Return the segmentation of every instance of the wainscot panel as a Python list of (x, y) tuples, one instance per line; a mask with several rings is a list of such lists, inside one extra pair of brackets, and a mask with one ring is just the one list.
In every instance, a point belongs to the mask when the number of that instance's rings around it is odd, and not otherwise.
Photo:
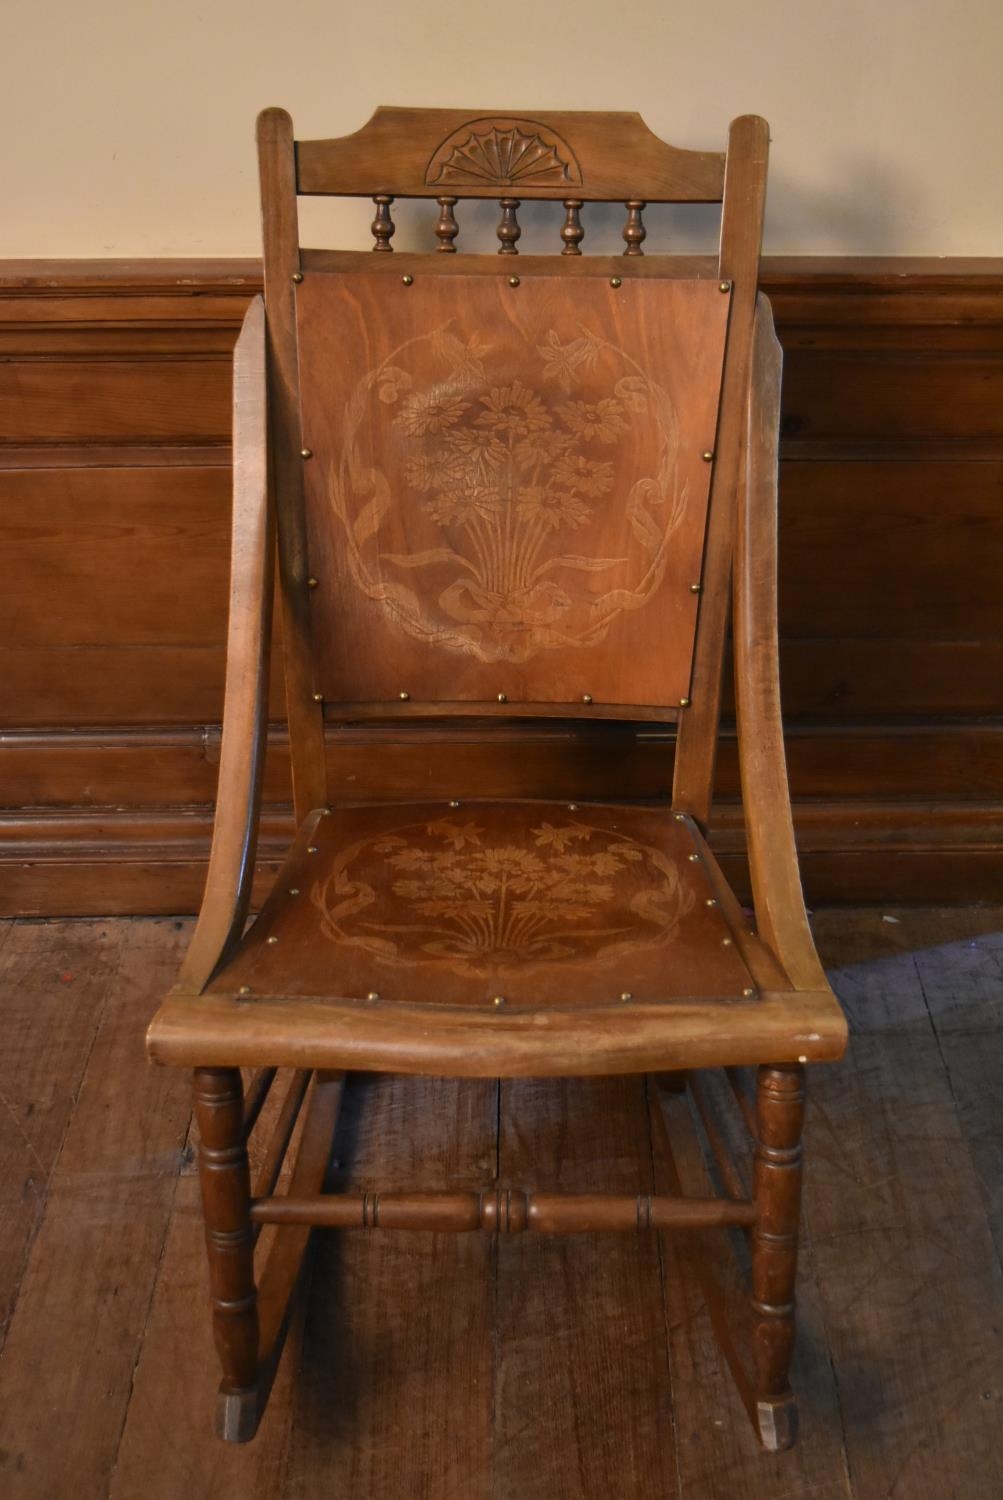
[[(228, 547), (230, 354), (246, 304), (261, 282), (256, 261), (0, 262), (0, 530), (5, 588), (0, 592), (0, 914), (185, 912), (196, 908), (204, 874), (218, 757)], [(1003, 900), (1003, 259), (942, 261), (767, 259), (764, 271), (786, 357), (782, 460), (781, 624), (788, 753), (809, 900), (963, 902)], [(472, 724), (446, 762), (437, 730), (329, 725), (329, 759), (335, 793), (345, 798), (475, 794), (664, 797), (671, 781), (672, 737), (653, 727)], [(288, 758), (279, 670), (274, 673), (261, 875), (275, 868), (289, 830)], [(733, 735), (724, 730), (715, 841), (737, 881), (744, 882), (741, 820)]]

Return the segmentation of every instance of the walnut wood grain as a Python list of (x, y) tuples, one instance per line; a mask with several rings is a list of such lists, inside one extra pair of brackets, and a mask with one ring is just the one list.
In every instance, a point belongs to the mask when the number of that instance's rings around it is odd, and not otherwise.
[(809, 930), (800, 881), (785, 763), (780, 701), (777, 617), (777, 455), (781, 358), (768, 305), (762, 298), (757, 309), (748, 418), (747, 467), (740, 491), (735, 574), (735, 683), (743, 799), (748, 818), (749, 854), (758, 929), (797, 985), (815, 989), (827, 984)]
[(792, 1446), (797, 1434), (797, 1415), (788, 1380), (795, 1335), (795, 1287), (801, 1195), (802, 1134), (804, 1114), (804, 1069), (797, 1064), (759, 1068), (757, 1080), (757, 1137), (754, 1192), (759, 1211), (753, 1231), (751, 1281), (753, 1320), (752, 1332), (756, 1409), (761, 1441), (771, 1451)]
[(679, 150), (656, 138), (636, 113), (540, 112), (525, 116), (457, 110), (380, 107), (361, 130), (338, 139), (297, 141), (297, 190), (302, 194), (370, 195), (376, 182), (383, 192), (414, 197), (435, 197), (446, 188), (472, 198), (495, 197), (511, 183), (523, 198), (568, 196), (560, 188), (572, 186), (580, 199), (622, 200), (633, 190), (650, 201), (707, 202), (721, 199), (724, 158), (722, 153)]
[(246, 1144), (243, 1133), (243, 1096), (239, 1070), (232, 1068), (215, 1069), (201, 1068), (195, 1074), (194, 1102), (200, 1137), (199, 1169), (205, 1221), (215, 1342), (223, 1370), (223, 1395), (238, 1395), (253, 1388), (257, 1377), (258, 1324), (253, 1264), (253, 1233), (249, 1218), (250, 1184)]
[(710, 813), (723, 672), (723, 653), (729, 607), (729, 586), (735, 521), (735, 496), (740, 475), (742, 439), (746, 424), (750, 361), (764, 215), (769, 137), (768, 125), (759, 116), (739, 116), (730, 129), (721, 228), (719, 271), (722, 286), (729, 285), (728, 355), (724, 374), (706, 542), (701, 603), (693, 661), (693, 676), (701, 688), (680, 728), (673, 784), (673, 801), (706, 826)]
[(673, 1198), (659, 1195), (561, 1194), (504, 1190), (457, 1193), (411, 1193), (379, 1192), (308, 1197), (288, 1196), (256, 1198), (251, 1205), (251, 1221), (257, 1224), (306, 1225), (341, 1228), (450, 1231), (464, 1233), (480, 1230), (500, 1234), (531, 1232), (540, 1234), (599, 1233), (751, 1225), (756, 1219), (756, 1206), (749, 1200), (728, 1202), (717, 1198)]
[(258, 144), (264, 248), (269, 384), (269, 473), (276, 512), (286, 703), (291, 735), (294, 801), (299, 818), (324, 801), (324, 784), (321, 716), (313, 697), (311, 632), (308, 581), (310, 575), (303, 508), (298, 362), (296, 344), (296, 302), (294, 277), (300, 274), (294, 147), (291, 118), (282, 110), (265, 110), (258, 118)]
[(199, 922), (183, 968), (184, 982), (199, 988), (243, 931), (249, 909), (260, 811), (266, 727), (275, 537), (274, 514), (268, 504), (268, 478), (265, 439), (267, 416), (264, 303), (254, 298), (235, 352), (234, 399), (234, 488), (227, 690), (220, 758), (220, 780), (212, 849)]

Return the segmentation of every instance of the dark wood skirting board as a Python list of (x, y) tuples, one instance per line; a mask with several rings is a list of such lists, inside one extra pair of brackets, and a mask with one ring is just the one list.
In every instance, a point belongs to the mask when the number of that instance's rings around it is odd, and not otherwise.
[[(192, 911), (200, 893), (219, 739), (228, 536), (230, 355), (243, 310), (261, 280), (256, 261), (0, 262), (0, 535), (6, 585), (0, 597), (0, 912), (64, 913)], [(788, 743), (806, 887), (811, 901), (977, 901), (1003, 898), (1003, 603), (1003, 260), (798, 259), (766, 260), (765, 275), (786, 357), (782, 490), (781, 628)], [(498, 789), (499, 793), (659, 796), (669, 784), (672, 747), (663, 731), (607, 732), (593, 740), (537, 724), (500, 737), (496, 726), (473, 726), (446, 768), (427, 734), (419, 750), (397, 730), (332, 733), (330, 767), (346, 795), (400, 795), (418, 763), (423, 792)], [(266, 796), (273, 813), (264, 864), (271, 866), (284, 838), (288, 784), (285, 740), (278, 723), (272, 736)], [(726, 733), (720, 762), (720, 849), (734, 869), (741, 856), (733, 743)], [(276, 680), (272, 714), (282, 717), (281, 687)]]

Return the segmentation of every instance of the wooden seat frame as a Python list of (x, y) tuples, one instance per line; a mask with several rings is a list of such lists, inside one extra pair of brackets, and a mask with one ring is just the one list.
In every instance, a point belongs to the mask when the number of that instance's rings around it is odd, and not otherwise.
[[(295, 143), (288, 114), (271, 108), (258, 121), (265, 246), (265, 299), (254, 298), (236, 347), (234, 382), (234, 489), (230, 626), (217, 815), (203, 906), (181, 977), (150, 1027), (148, 1050), (157, 1061), (193, 1066), (215, 1341), (223, 1369), (217, 1429), (224, 1438), (243, 1442), (257, 1431), (282, 1345), (311, 1227), (553, 1233), (732, 1227), (750, 1239), (751, 1279), (743, 1318), (716, 1326), (762, 1444), (776, 1450), (794, 1442), (797, 1411), (787, 1378), (793, 1343), (805, 1062), (836, 1059), (845, 1048), (846, 1026), (816, 956), (801, 893), (788, 793), (779, 699), (776, 608), (776, 489), (780, 356), (768, 303), (756, 292), (769, 136), (765, 121), (745, 115), (731, 125), (727, 153), (680, 151), (656, 139), (636, 114), (541, 114), (532, 119), (449, 110), (379, 110), (361, 131), (341, 139)], [(455, 252), (457, 197), (499, 197), (501, 254), (515, 254), (521, 198), (558, 199), (565, 207), (562, 268), (570, 275), (711, 277), (732, 297), (691, 680), (695, 691), (673, 716), (678, 728), (671, 810), (701, 837), (708, 828), (732, 577), (734, 666), (740, 758), (756, 931), (787, 979), (725, 1046), (716, 1045), (713, 1026), (681, 1018), (670, 1034), (662, 1021), (624, 1011), (583, 1019), (527, 1054), (516, 1015), (470, 1024), (469, 1044), (421, 1041), (435, 1027), (399, 1021), (401, 1071), (478, 1076), (652, 1071), (658, 1090), (689, 1089), (722, 1194), (629, 1197), (528, 1192), (495, 1184), (480, 1192), (323, 1193), (346, 1068), (385, 1067), (387, 1045), (309, 1042), (304, 1004), (291, 999), (253, 1007), (206, 991), (241, 945), (251, 901), (266, 733), (274, 558), (277, 553), (295, 811), (300, 830), (328, 806), (323, 704), (315, 692), (297, 360), (296, 295), (304, 276), (337, 263), (337, 256), (299, 246), (295, 199), (302, 194), (372, 195), (375, 250), (390, 253), (394, 197), (438, 200), (437, 252)], [(516, 181), (465, 179), (449, 164), (473, 127), (571, 143), (575, 181), (555, 185), (545, 172)], [(646, 202), (723, 202), (720, 252), (716, 262), (641, 256)], [(723, 1064), (732, 1100), (754, 1143), (751, 1193), (696, 1068)], [(580, 256), (582, 204), (618, 200), (627, 204), (625, 257)], [(247, 1145), (279, 1066), (296, 1070), (252, 1188)], [(461, 264), (398, 251), (392, 264), (404, 278)], [(255, 1241), (263, 1224), (279, 1225), (263, 1268), (255, 1268)], [(304, 1104), (298, 1148), (284, 1195), (275, 1191)], [(500, 263), (529, 277), (552, 256)], [(658, 1106), (653, 1124), (672, 1164), (664, 1115)], [(757, 1068), (754, 1093), (745, 1087), (743, 1065)], [(245, 1094), (240, 1067), (257, 1068)]]

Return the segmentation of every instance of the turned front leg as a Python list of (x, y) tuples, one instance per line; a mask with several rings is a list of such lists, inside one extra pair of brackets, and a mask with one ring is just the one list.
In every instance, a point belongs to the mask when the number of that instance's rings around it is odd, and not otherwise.
[(768, 1448), (790, 1447), (796, 1434), (796, 1409), (788, 1378), (795, 1334), (795, 1294), (801, 1190), (802, 1133), (804, 1114), (804, 1070), (798, 1063), (759, 1067), (757, 1082), (757, 1143), (754, 1172), (754, 1192), (758, 1213), (752, 1240), (752, 1293), (755, 1390), (760, 1437)]
[(249, 1216), (250, 1178), (244, 1131), (243, 1088), (239, 1069), (197, 1069), (194, 1076), (194, 1107), (200, 1134), (199, 1169), (209, 1266), (214, 1338), (223, 1370), (222, 1392), (248, 1391), (256, 1384), (258, 1358), (258, 1322), (253, 1264), (253, 1234)]

